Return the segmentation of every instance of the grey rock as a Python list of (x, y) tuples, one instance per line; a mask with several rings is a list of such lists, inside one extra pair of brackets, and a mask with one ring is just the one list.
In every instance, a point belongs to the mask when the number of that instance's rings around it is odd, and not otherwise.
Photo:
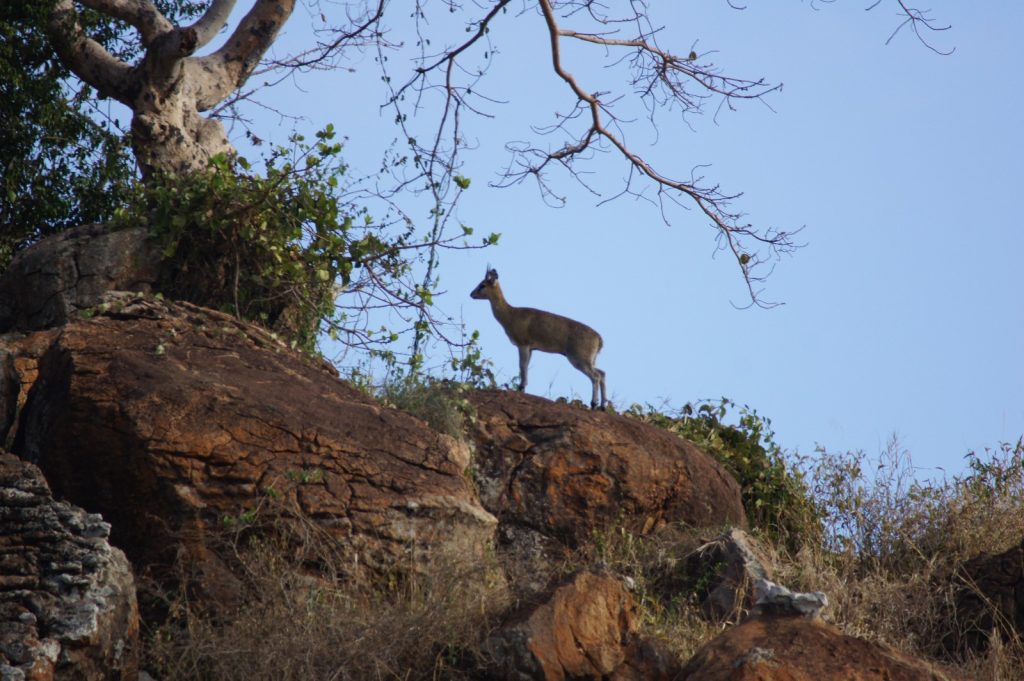
[(822, 609), (828, 606), (827, 596), (822, 592), (794, 592), (769, 580), (761, 579), (755, 585), (755, 591), (757, 598), (753, 612), (761, 614), (798, 615), (810, 618), (818, 618)]
[(0, 333), (15, 331), (26, 332), (59, 326), (97, 304), (104, 293), (111, 290), (151, 291), (159, 275), (160, 251), (143, 226), (110, 232), (104, 225), (92, 224), (78, 227), (48, 238), (18, 253), (0, 279)]
[(67, 503), (54, 501), (40, 471), (34, 466), (0, 450), (0, 598), (0, 680), (30, 679), (37, 681), (72, 679), (88, 681), (136, 679), (138, 668), (138, 616), (133, 575), (124, 554), (106, 541), (111, 527), (101, 519)]

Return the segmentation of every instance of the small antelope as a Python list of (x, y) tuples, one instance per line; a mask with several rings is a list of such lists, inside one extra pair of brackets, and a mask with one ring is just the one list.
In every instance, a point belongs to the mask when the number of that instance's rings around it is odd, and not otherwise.
[(493, 269), (488, 269), (484, 278), (470, 294), (473, 299), (485, 299), (490, 302), (494, 316), (504, 329), (510, 340), (519, 349), (520, 373), (520, 392), (526, 389), (529, 362), (533, 350), (560, 354), (566, 357), (573, 366), (591, 379), (593, 388), (591, 408), (598, 408), (598, 391), (600, 386), (600, 408), (604, 410), (606, 403), (605, 372), (595, 366), (596, 357), (603, 345), (602, 337), (589, 326), (563, 316), (532, 308), (511, 306), (506, 300), (498, 283), (498, 273)]

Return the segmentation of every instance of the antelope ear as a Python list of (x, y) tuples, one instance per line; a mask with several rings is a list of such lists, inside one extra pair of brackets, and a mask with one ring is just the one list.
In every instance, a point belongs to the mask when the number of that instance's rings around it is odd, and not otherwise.
[(498, 278), (498, 272), (494, 269), (489, 269), (486, 275), (486, 279), (492, 281), (496, 281)]

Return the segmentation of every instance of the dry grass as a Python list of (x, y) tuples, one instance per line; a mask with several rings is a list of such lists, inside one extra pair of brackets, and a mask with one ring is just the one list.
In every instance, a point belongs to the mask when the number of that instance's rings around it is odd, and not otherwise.
[[(1018, 635), (993, 635), (986, 650), (964, 650), (957, 645), (969, 623), (957, 621), (956, 604), (959, 591), (972, 587), (963, 580), (962, 565), (977, 554), (999, 554), (1024, 540), (1024, 447), (1019, 443), (968, 457), (969, 469), (964, 475), (920, 482), (909, 455), (893, 440), (877, 461), (850, 454), (836, 456), (823, 451), (814, 475), (816, 496), (824, 511), (827, 530), (823, 545), (780, 561), (780, 580), (796, 589), (825, 591), (832, 605), (827, 613), (845, 632), (894, 647), (909, 654), (943, 663), (978, 681), (1015, 681), (1024, 678), (1024, 647)], [(1002, 616), (989, 604), (994, 619)]]
[(158, 678), (220, 681), (287, 680), (364, 681), (466, 678), (477, 665), (476, 652), (495, 624), (496, 616), (508, 607), (507, 589), (495, 563), (469, 565), (456, 557), (436, 555), (385, 575), (357, 577), (331, 563), (336, 554), (325, 537), (311, 532), (299, 547), (291, 526), (276, 534), (239, 532), (229, 537), (234, 546), (234, 574), (242, 579), (240, 606), (210, 608), (208, 601), (198, 604), (189, 597), (193, 585), (184, 584), (169, 601), (169, 617), (148, 634), (145, 666)]
[[(245, 595), (239, 608), (214, 612), (191, 604), (185, 588), (171, 601), (171, 615), (150, 637), (147, 666), (162, 679), (381, 679), (483, 679), (478, 650), (514, 602), (496, 557), (483, 566), (440, 555), (385, 576), (359, 578), (340, 570), (329, 544), (315, 534), (262, 533), (259, 541), (241, 531), (230, 536)], [(820, 545), (805, 545), (794, 555), (777, 545), (765, 547), (779, 581), (796, 590), (825, 591), (831, 604), (824, 614), (844, 631), (941, 664), (977, 681), (1017, 681), (1024, 678), (1024, 642), (1015, 635), (993, 636), (986, 649), (966, 652), (954, 643), (967, 624), (956, 622), (955, 605), (963, 562), (981, 553), (1000, 553), (1024, 538), (1024, 446), (1009, 446), (971, 458), (969, 472), (959, 477), (921, 483), (908, 456), (894, 443), (877, 462), (858, 455), (820, 454), (816, 470), (807, 472), (825, 531)], [(728, 625), (710, 624), (699, 614), (700, 575), (686, 574), (687, 556), (717, 531), (670, 526), (643, 538), (617, 527), (597, 534), (561, 564), (549, 566), (554, 577), (595, 566), (629, 578), (641, 618), (643, 635), (660, 637), (684, 661)]]

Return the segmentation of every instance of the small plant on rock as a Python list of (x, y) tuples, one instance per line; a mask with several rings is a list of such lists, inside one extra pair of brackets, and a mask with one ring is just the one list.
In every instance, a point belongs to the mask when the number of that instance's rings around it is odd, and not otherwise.
[(770, 419), (760, 416), (756, 411), (745, 406), (739, 408), (738, 422), (734, 425), (726, 422), (729, 412), (737, 406), (730, 400), (723, 398), (719, 401), (685, 405), (678, 415), (668, 415), (649, 406), (633, 405), (625, 414), (668, 430), (696, 444), (724, 465), (740, 484), (745, 511), (752, 526), (793, 551), (806, 544), (815, 544), (822, 534), (821, 511), (810, 492), (798, 459), (791, 461), (775, 441)]

